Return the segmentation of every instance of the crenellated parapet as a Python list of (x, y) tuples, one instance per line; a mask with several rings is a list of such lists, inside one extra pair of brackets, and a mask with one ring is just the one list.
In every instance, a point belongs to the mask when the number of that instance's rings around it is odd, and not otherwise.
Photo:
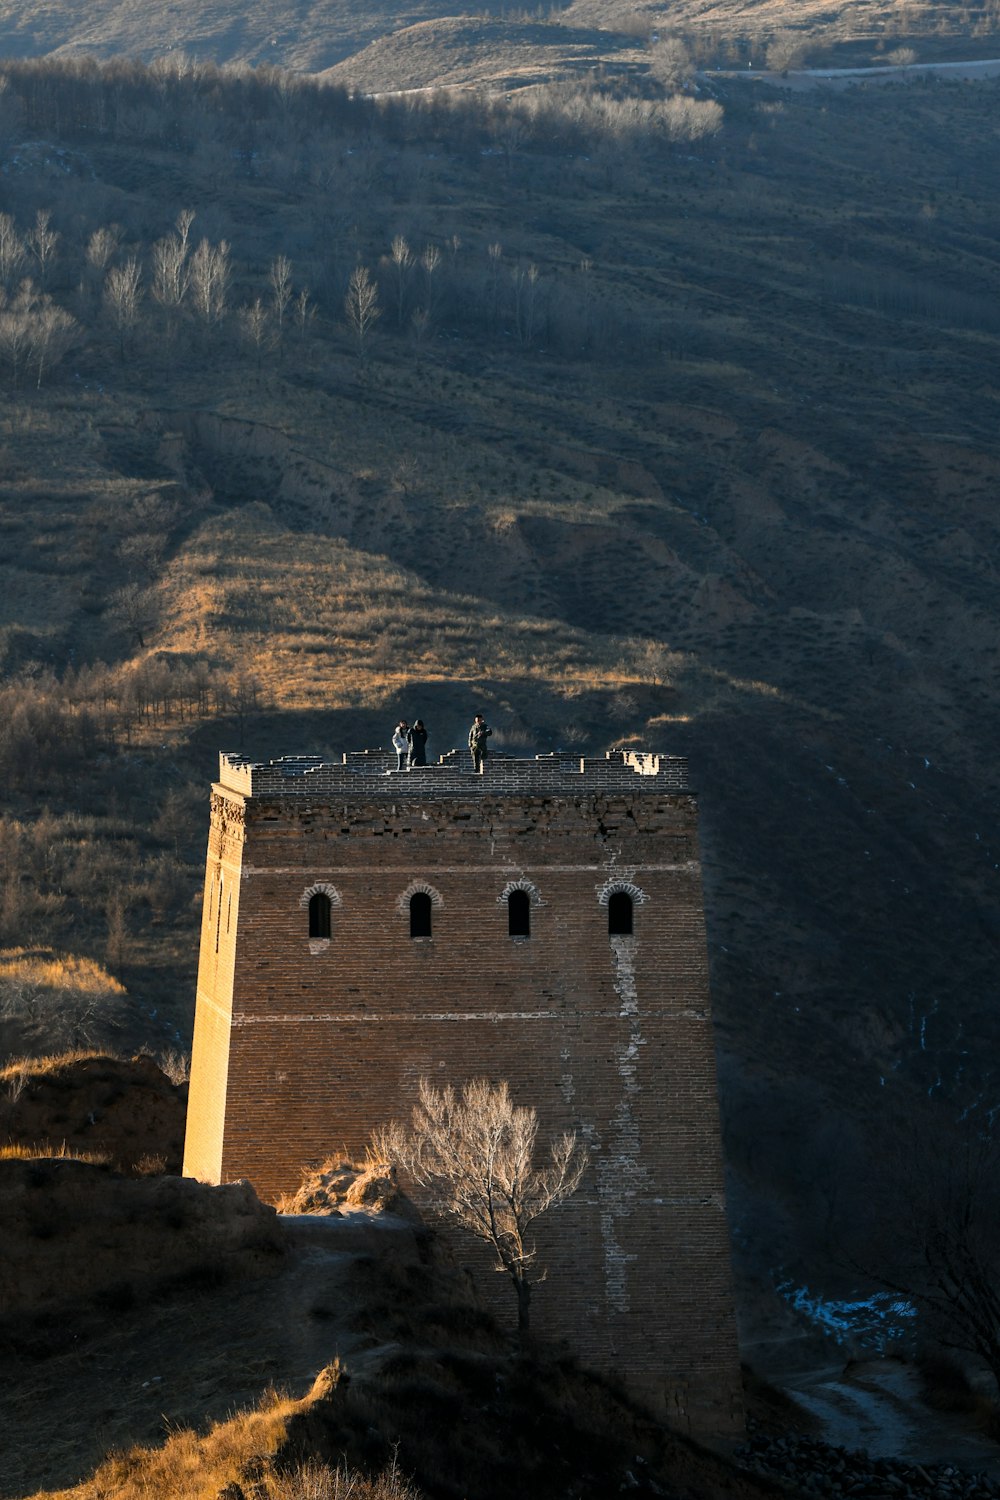
[(345, 752), (339, 762), (312, 756), (288, 756), (262, 762), (227, 753), (220, 754), (219, 786), (249, 797), (296, 797), (399, 800), (401, 796), (432, 799), (456, 796), (585, 796), (600, 792), (691, 793), (687, 758), (632, 751), (609, 751), (604, 757), (581, 757), (559, 752), (521, 759), (498, 753), (489, 756), (483, 776), (473, 771), (470, 757), (451, 750), (436, 764), (397, 771), (395, 752), (380, 750)]

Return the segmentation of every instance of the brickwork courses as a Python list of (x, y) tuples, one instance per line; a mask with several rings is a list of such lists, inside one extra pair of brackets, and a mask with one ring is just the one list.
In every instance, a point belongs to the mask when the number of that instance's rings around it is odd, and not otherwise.
[[(724, 1199), (695, 803), (682, 760), (616, 752), (599, 761), (552, 755), (531, 760), (490, 759), (483, 777), (472, 775), (465, 756), (406, 772), (387, 772), (388, 757), (348, 753), (339, 765), (304, 756), (260, 765), (225, 756), (213, 792), (184, 1172), (214, 1183), (247, 1177), (268, 1200), (297, 1187), (302, 1167), (336, 1153), (361, 1157), (374, 1126), (408, 1117), (420, 1077), (457, 1086), (475, 1077), (509, 1081), (515, 1099), (538, 1109), (541, 1141), (569, 1127), (585, 1140), (592, 1160), (578, 1194), (538, 1224), (539, 1261), (549, 1272), (533, 1298), (532, 1323), (539, 1336), (564, 1340), (585, 1362), (618, 1375), (678, 1425), (703, 1435), (732, 1433), (741, 1425), (740, 1384)], [(493, 1304), (513, 1320), (515, 1298), (483, 1253), (481, 1278)], [(508, 899), (514, 889), (529, 897), (530, 936), (509, 935)], [(610, 934), (609, 905), (617, 891), (631, 902), (632, 934)], [(411, 936), (410, 901), (416, 892), (430, 900), (431, 936)], [(309, 936), (310, 899), (329, 902), (330, 936)], [(467, 1239), (460, 1254), (474, 1263), (477, 1247)]]

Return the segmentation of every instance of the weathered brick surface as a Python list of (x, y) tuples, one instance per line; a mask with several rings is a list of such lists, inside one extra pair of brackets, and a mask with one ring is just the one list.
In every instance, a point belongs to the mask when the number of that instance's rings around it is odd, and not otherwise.
[[(351, 757), (338, 767), (307, 760), (257, 767), (225, 759), (213, 796), (185, 1171), (213, 1182), (247, 1176), (264, 1198), (297, 1187), (302, 1165), (340, 1150), (359, 1155), (376, 1123), (407, 1115), (421, 1076), (457, 1084), (476, 1076), (508, 1080), (517, 1099), (537, 1107), (544, 1132), (574, 1127), (590, 1146), (591, 1165), (580, 1193), (539, 1228), (540, 1259), (550, 1270), (532, 1309), (539, 1333), (564, 1338), (587, 1362), (613, 1370), (698, 1432), (730, 1432), (740, 1421), (738, 1369), (723, 1192), (695, 806), (683, 763), (654, 757), (494, 762), (480, 779), (455, 764), (388, 776), (379, 757)], [(606, 900), (613, 889), (629, 889), (635, 901), (633, 936), (609, 937)], [(505, 892), (514, 884), (531, 892), (531, 937), (510, 938)], [(319, 885), (333, 905), (330, 942), (308, 939), (308, 898)], [(410, 938), (409, 896), (416, 887), (432, 894), (433, 935)], [(513, 1309), (513, 1297), (482, 1254), (483, 1281), (502, 1307)]]

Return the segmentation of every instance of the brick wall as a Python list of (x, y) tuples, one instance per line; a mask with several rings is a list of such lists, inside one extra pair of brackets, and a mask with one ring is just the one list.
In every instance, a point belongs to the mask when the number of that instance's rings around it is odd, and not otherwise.
[[(532, 1315), (539, 1334), (564, 1339), (588, 1362), (621, 1375), (680, 1423), (702, 1433), (732, 1431), (740, 1422), (739, 1382), (721, 1168), (695, 805), (681, 768), (641, 764), (514, 762), (476, 779), (454, 766), (388, 777), (377, 767), (225, 768), (213, 799), (185, 1171), (214, 1181), (248, 1177), (265, 1198), (296, 1188), (302, 1166), (338, 1151), (360, 1155), (375, 1124), (408, 1114), (420, 1076), (457, 1085), (474, 1076), (508, 1080), (517, 1100), (537, 1107), (543, 1133), (573, 1127), (590, 1146), (591, 1164), (579, 1194), (539, 1227), (540, 1260), (550, 1275), (536, 1291)], [(609, 937), (607, 902), (612, 889), (630, 889), (634, 899), (634, 934)], [(516, 885), (530, 893), (531, 937), (510, 938), (505, 892)], [(308, 936), (308, 898), (317, 887), (331, 898), (332, 932), (329, 942)], [(409, 897), (416, 888), (431, 894), (431, 938), (410, 938)], [(512, 1318), (514, 1296), (481, 1255), (482, 1283)]]

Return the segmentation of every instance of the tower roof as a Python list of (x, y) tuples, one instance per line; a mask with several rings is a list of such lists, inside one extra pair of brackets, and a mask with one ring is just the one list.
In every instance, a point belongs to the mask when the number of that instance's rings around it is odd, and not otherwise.
[(509, 757), (498, 751), (490, 756), (484, 776), (473, 772), (464, 753), (451, 750), (435, 764), (396, 772), (394, 751), (377, 750), (343, 753), (340, 762), (309, 755), (286, 756), (264, 762), (229, 753), (220, 753), (219, 785), (247, 797), (309, 797), (361, 799), (429, 798), (564, 795), (572, 796), (600, 792), (691, 794), (687, 758), (630, 750), (613, 750), (600, 757), (583, 757), (557, 752), (526, 758)]

